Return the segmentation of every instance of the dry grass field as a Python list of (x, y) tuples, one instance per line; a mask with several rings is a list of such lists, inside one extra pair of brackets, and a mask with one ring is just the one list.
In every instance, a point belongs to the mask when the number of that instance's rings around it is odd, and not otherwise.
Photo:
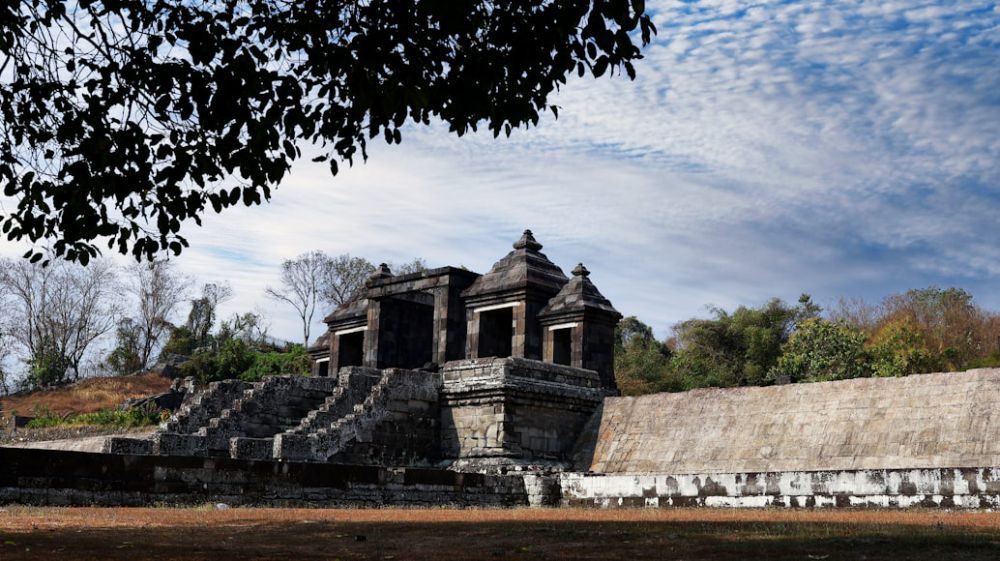
[(452, 560), (714, 560), (765, 559), (790, 560), (1000, 560), (1000, 514), (981, 512), (903, 511), (709, 510), (702, 509), (654, 510), (463, 510), (441, 509), (327, 510), (175, 508), (119, 509), (5, 507), (0, 510), (0, 560), (100, 559), (105, 560), (170, 559), (213, 560), (227, 559)]
[(143, 397), (165, 392), (169, 389), (172, 380), (159, 374), (147, 373), (134, 376), (91, 378), (67, 386), (51, 390), (33, 392), (29, 394), (0, 398), (0, 411), (5, 415), (9, 415), (16, 411), (20, 415), (32, 416), (37, 411), (48, 411), (57, 416), (64, 416), (70, 413), (90, 413), (105, 409), (114, 409), (127, 399)]

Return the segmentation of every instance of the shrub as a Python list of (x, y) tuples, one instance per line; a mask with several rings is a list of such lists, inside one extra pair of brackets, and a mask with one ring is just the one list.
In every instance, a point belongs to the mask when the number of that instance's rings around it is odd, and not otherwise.
[(28, 423), (26, 428), (46, 428), (60, 426), (97, 426), (110, 427), (118, 429), (128, 429), (154, 425), (163, 420), (165, 412), (153, 407), (132, 408), (125, 411), (110, 409), (101, 410), (97, 412), (60, 417), (49, 412), (45, 412)]
[(783, 375), (789, 376), (792, 381), (826, 381), (862, 377), (872, 375), (864, 347), (866, 338), (865, 333), (842, 322), (833, 322), (817, 318), (810, 318), (800, 323), (783, 348), (783, 352), (776, 364), (768, 373), (768, 378), (772, 381)]
[(197, 346), (195, 338), (191, 331), (187, 327), (181, 326), (171, 330), (170, 335), (161, 352), (161, 356), (165, 356), (171, 354), (184, 356), (188, 356), (192, 354)]
[(286, 375), (308, 375), (310, 368), (310, 360), (305, 348), (301, 345), (295, 345), (287, 352), (258, 352), (253, 354), (253, 363), (246, 371), (239, 375), (241, 379), (251, 382), (258, 381), (267, 376)]
[(934, 371), (937, 367), (937, 362), (928, 348), (923, 333), (912, 321), (904, 318), (885, 323), (871, 339), (868, 345), (868, 352), (871, 358), (871, 366), (873, 374), (880, 377), (895, 377)]

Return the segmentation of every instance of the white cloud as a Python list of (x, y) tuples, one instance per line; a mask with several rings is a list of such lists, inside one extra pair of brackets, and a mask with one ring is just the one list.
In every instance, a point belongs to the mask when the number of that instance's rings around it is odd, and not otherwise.
[[(324, 167), (303, 162), (277, 192), (268, 208), (233, 209), (185, 232), (193, 243), (178, 262), (203, 280), (230, 279), (238, 295), (226, 312), (263, 306), (273, 319), (275, 334), (296, 339), (295, 315), (263, 299), (263, 287), (276, 281), (280, 261), (312, 248), (398, 262), (420, 255), (432, 265), (461, 264), (482, 272), (504, 254), (524, 226), (534, 228), (549, 255), (565, 269), (585, 260), (601, 290), (626, 314), (635, 314), (654, 324), (662, 336), (672, 322), (704, 312), (704, 305), (756, 304), (775, 294), (792, 300), (802, 291), (812, 291), (822, 303), (840, 295), (871, 296), (931, 283), (987, 287), (1000, 275), (1000, 237), (995, 226), (1000, 177), (1000, 74), (997, 70), (1000, 16), (992, 2), (960, 1), (931, 3), (856, 1), (805, 3), (720, 1), (694, 3), (665, 1), (650, 2), (660, 34), (637, 67), (639, 79), (571, 80), (559, 97), (560, 119), (544, 118), (538, 127), (499, 141), (484, 133), (456, 139), (439, 126), (406, 130), (402, 147), (373, 146), (371, 161), (330, 178)], [(1000, 307), (1000, 295), (980, 291), (983, 302)]]

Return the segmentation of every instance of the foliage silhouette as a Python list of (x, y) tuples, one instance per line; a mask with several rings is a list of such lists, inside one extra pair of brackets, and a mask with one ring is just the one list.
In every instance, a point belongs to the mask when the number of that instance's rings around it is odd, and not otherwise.
[(0, 3), (0, 186), (18, 203), (0, 218), (2, 233), (10, 240), (29, 240), (36, 247), (24, 255), (36, 262), (48, 257), (38, 247), (50, 242), (53, 255), (85, 264), (98, 254), (98, 242), (143, 260), (169, 250), (177, 255), (189, 244), (180, 231), (185, 220), (200, 223), (208, 208), (217, 212), (241, 202), (249, 206), (268, 200), (306, 143), (318, 144), (333, 173), (344, 163), (367, 157), (367, 142), (377, 137), (399, 144), (403, 125), (441, 120), (458, 136), (483, 126), (497, 135), (537, 124), (541, 113), (559, 111), (547, 99), (571, 74), (599, 76), (623, 72), (634, 79), (634, 62), (655, 30), (642, 0), (545, 1), (345, 0), (226, 0), (215, 2), (172, 0), (29, 0)]

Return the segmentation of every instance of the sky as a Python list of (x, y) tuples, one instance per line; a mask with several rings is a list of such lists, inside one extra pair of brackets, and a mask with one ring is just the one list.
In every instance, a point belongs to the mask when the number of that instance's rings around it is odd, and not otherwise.
[[(934, 285), (965, 287), (986, 307), (1000, 309), (1000, 11), (997, 2), (936, 1), (687, 2), (647, 0), (659, 33), (636, 66), (637, 78), (572, 79), (552, 101), (560, 106), (558, 120), (547, 114), (537, 126), (497, 140), (488, 133), (457, 138), (440, 125), (405, 128), (401, 146), (372, 145), (369, 160), (332, 177), (325, 165), (299, 161), (266, 206), (230, 209), (184, 228), (191, 246), (174, 262), (201, 282), (229, 281), (235, 294), (222, 313), (257, 310), (269, 317), (272, 335), (295, 341), (302, 336), (296, 312), (264, 298), (264, 287), (277, 284), (281, 261), (311, 249), (362, 256), (376, 263), (424, 258), (430, 267), (453, 265), (484, 272), (508, 251), (523, 229), (531, 228), (551, 259), (568, 273), (580, 261), (592, 272), (591, 279), (623, 314), (638, 316), (665, 338), (676, 321), (709, 315), (708, 306), (760, 305), (773, 296), (794, 302), (803, 291), (827, 307), (843, 296), (877, 300), (890, 293)], [(26, 248), (2, 241), (0, 253), (19, 254)]]

